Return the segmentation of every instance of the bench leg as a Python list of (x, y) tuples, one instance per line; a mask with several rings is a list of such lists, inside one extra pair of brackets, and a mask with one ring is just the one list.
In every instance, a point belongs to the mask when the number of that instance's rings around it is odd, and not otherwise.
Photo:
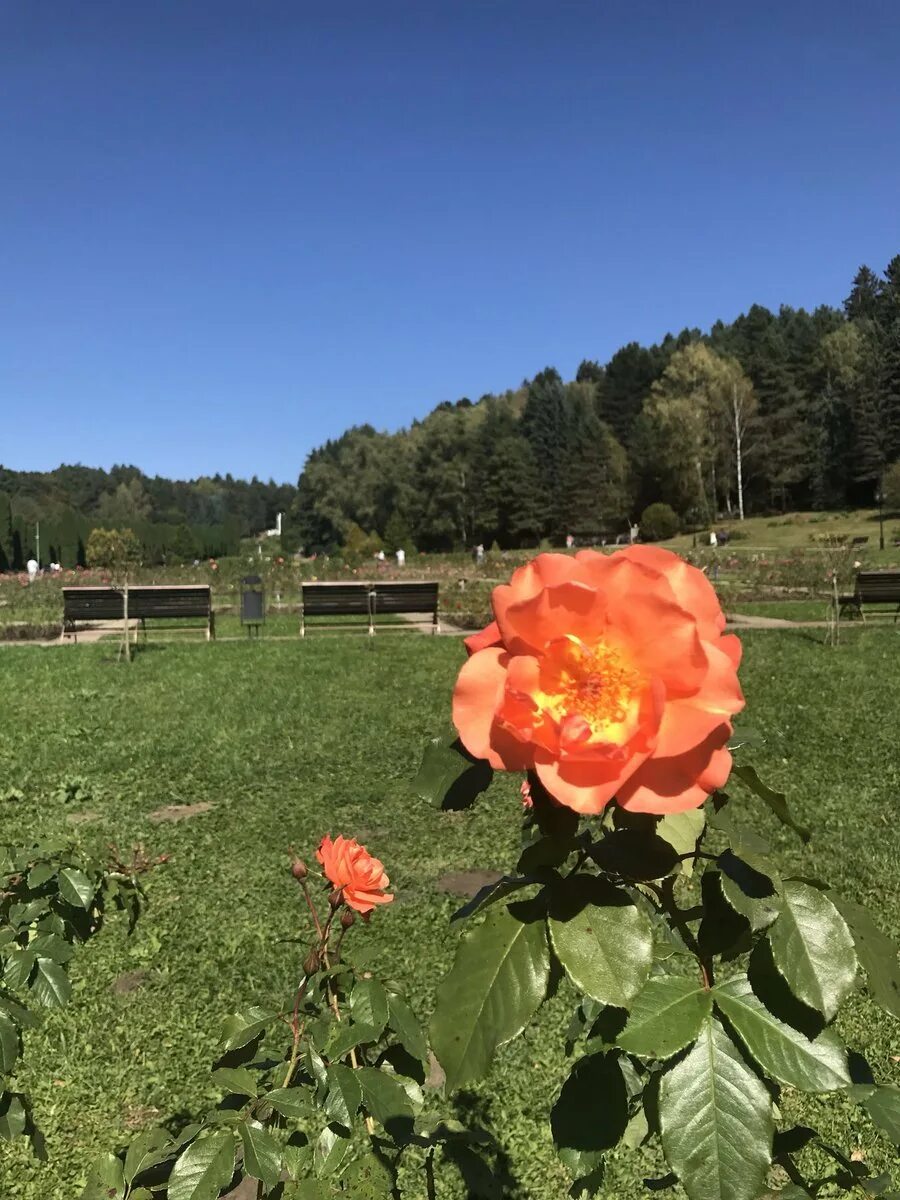
[(300, 623), (300, 637), (305, 638), (306, 634), (305, 621), (304, 614), (301, 610)]
[(206, 640), (210, 641), (215, 639), (215, 614), (211, 609), (210, 611), (206, 635)]

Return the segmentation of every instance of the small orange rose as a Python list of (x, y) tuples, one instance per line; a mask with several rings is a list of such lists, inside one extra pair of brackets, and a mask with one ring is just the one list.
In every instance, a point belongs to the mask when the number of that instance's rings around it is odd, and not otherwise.
[(348, 906), (361, 914), (367, 914), (377, 905), (390, 903), (395, 897), (385, 892), (390, 882), (381, 862), (369, 854), (367, 850), (356, 841), (339, 835), (333, 841), (330, 835), (325, 835), (316, 853), (316, 857), (329, 881), (341, 892)]
[(464, 746), (499, 770), (533, 770), (553, 798), (578, 812), (598, 813), (614, 798), (626, 809), (662, 814), (697, 807), (728, 778), (732, 758), (725, 746), (732, 732), (731, 717), (745, 706), (737, 675), (742, 650), (738, 638), (721, 634), (726, 622), (714, 590), (704, 574), (666, 549), (636, 545), (607, 556), (594, 551), (540, 555), (492, 593), (495, 622), (466, 641), (471, 656), (460, 672), (453, 696), (453, 719)]

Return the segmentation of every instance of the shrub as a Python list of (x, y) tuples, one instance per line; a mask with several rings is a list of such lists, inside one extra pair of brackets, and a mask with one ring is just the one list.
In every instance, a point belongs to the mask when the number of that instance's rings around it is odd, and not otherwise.
[(658, 502), (650, 505), (643, 511), (639, 523), (641, 535), (644, 541), (660, 541), (668, 539), (676, 535), (680, 528), (680, 521), (678, 516), (668, 504)]

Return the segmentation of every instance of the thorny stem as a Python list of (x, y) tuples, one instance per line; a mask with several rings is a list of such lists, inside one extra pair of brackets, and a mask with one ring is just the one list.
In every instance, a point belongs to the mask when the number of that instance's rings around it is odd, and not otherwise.
[(312, 901), (308, 888), (307, 882), (304, 878), (301, 882), (302, 891), (313, 920), (317, 935), (321, 941), (323, 934), (323, 929), (316, 909)]
[[(299, 1056), (300, 1043), (305, 1022), (301, 1025), (299, 1018), (299, 1007), (307, 988), (310, 975), (305, 973), (302, 981), (296, 992), (291, 1027), (293, 1034), (292, 1050), (282, 1087), (287, 1087), (295, 1069)], [(316, 949), (328, 967), (327, 945), (334, 914), (333, 910), (329, 916), (326, 926), (322, 928), (307, 890), (305, 879), (302, 887), (315, 922), (319, 940)], [(329, 981), (328, 987), (329, 997), (332, 993)]]

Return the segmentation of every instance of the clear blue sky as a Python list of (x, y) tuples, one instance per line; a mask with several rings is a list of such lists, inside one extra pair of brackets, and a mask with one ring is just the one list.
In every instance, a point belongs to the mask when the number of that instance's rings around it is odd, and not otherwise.
[(0, 17), (0, 463), (43, 470), (66, 460), (105, 466), (121, 461), (180, 478), (218, 471), (295, 481), (308, 449), (357, 422), (395, 429), (442, 401), (511, 387), (550, 363), (569, 378), (583, 357), (606, 359), (620, 344), (733, 317), (749, 305), (840, 303), (860, 262), (880, 270), (900, 248), (900, 22), (895, 0), (728, 4), (429, 0), (305, 3), (301, 0), (3, 0)]

